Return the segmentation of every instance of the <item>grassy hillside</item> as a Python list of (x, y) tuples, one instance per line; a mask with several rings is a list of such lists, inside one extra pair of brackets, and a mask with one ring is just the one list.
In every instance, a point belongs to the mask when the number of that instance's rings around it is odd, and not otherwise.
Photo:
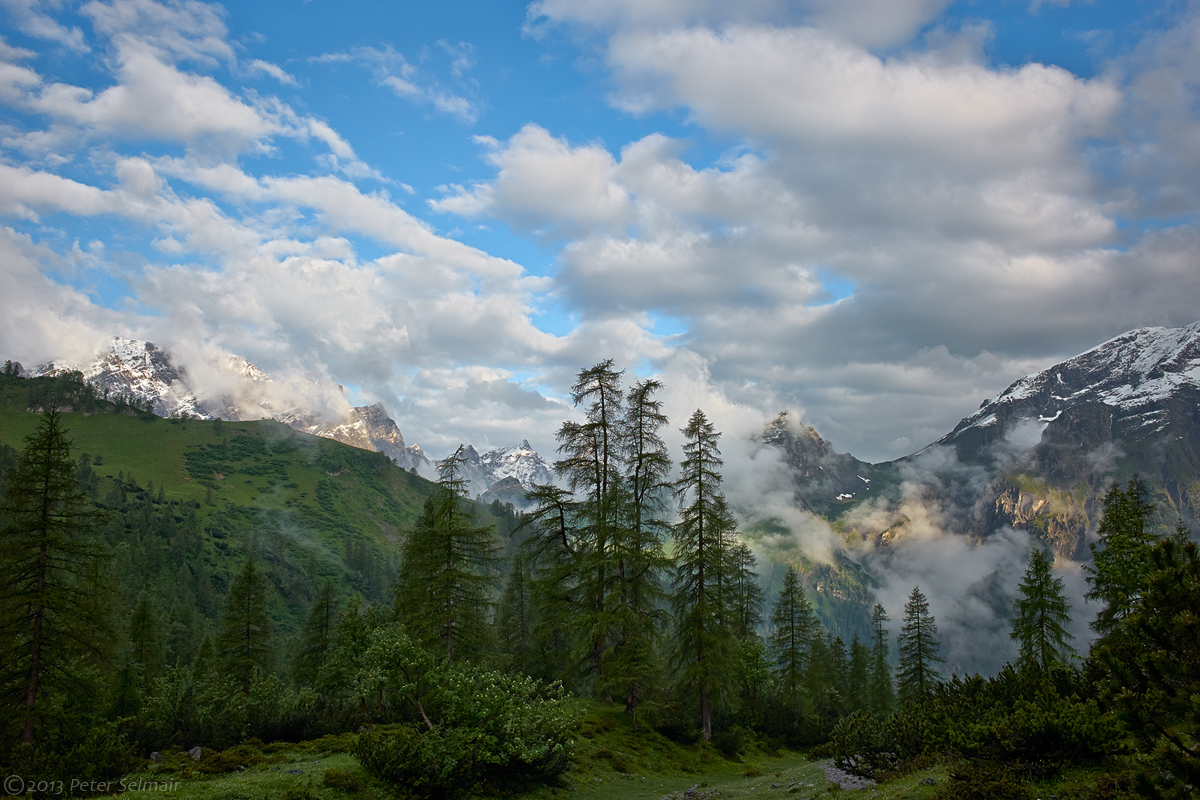
[[(39, 414), (29, 412), (30, 400), (58, 396), (60, 407), (73, 409), (62, 415), (82, 464), (79, 475), (97, 505), (109, 512), (104, 531), (114, 555), (112, 571), (121, 607), (130, 609), (141, 592), (149, 594), (168, 629), (187, 629), (173, 643), (174, 655), (187, 658), (220, 615), (226, 589), (252, 551), (275, 587), (270, 606), (278, 637), (287, 638), (303, 620), (321, 582), (331, 580), (343, 597), (357, 591), (373, 602), (388, 602), (395, 570), (399, 537), (416, 517), (435, 484), (396, 467), (386, 456), (299, 432), (274, 421), (234, 422), (166, 419), (82, 394), (82, 388), (59, 379), (21, 379), (0, 375), (0, 444), (21, 450), (24, 438), (38, 425)], [(480, 508), (483, 523), (496, 521), (485, 506)]]

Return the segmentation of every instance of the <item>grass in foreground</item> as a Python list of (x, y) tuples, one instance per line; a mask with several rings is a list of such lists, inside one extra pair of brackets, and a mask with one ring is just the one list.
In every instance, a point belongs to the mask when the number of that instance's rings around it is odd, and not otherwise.
[[(827, 780), (820, 764), (795, 751), (772, 750), (751, 739), (736, 761), (725, 757), (709, 744), (680, 745), (653, 731), (634, 732), (620, 707), (579, 700), (586, 714), (578, 735), (576, 755), (570, 769), (551, 785), (494, 785), (478, 787), (469, 798), (511, 800), (742, 800), (765, 798), (805, 800), (834, 797), (879, 800), (932, 800), (936, 797), (975, 797), (968, 788), (950, 779), (953, 768), (942, 763), (861, 789), (842, 789)], [(127, 778), (126, 800), (381, 800), (394, 796), (394, 788), (370, 777), (348, 751), (356, 737), (351, 733), (298, 744), (242, 745), (220, 754), (209, 752), (198, 762), (182, 752), (171, 753), (161, 762)], [(1073, 768), (1032, 788), (1031, 797), (1123, 797), (1103, 790), (1108, 774), (1102, 769)]]

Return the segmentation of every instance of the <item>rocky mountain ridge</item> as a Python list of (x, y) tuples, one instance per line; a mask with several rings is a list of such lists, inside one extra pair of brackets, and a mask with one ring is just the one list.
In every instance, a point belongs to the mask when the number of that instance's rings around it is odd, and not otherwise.
[[(349, 407), (334, 421), (308, 407), (291, 405), (278, 409), (263, 390), (273, 382), (269, 376), (242, 356), (228, 355), (211, 366), (232, 382), (232, 390), (212, 396), (202, 396), (191, 386), (188, 371), (174, 363), (169, 353), (150, 342), (114, 337), (108, 350), (86, 365), (50, 361), (27, 372), (32, 376), (51, 376), (70, 371), (81, 371), (84, 380), (111, 396), (123, 395), (150, 405), (155, 414), (165, 417), (189, 417), (235, 421), (270, 417), (301, 431), (367, 450), (383, 453), (400, 466), (431, 478), (436, 477), (436, 466), (418, 445), (407, 445), (401, 432), (382, 404)], [(484, 493), (495, 484), (514, 478), (522, 488), (531, 488), (534, 481), (545, 484), (554, 480), (548, 465), (526, 441), (519, 445), (481, 453), (467, 446), (470, 487), (474, 494)]]
[[(1200, 322), (1180, 328), (1151, 327), (1129, 331), (1047, 369), (1022, 377), (958, 423), (953, 430), (916, 454), (874, 466), (836, 452), (811, 428), (796, 430), (782, 416), (764, 431), (762, 442), (783, 448), (785, 461), (794, 474), (797, 502), (829, 519), (840, 518), (860, 534), (885, 544), (911, 522), (903, 506), (931, 508), (949, 531), (980, 538), (1006, 527), (1029, 531), (1063, 556), (1085, 560), (1089, 533), (1095, 529), (1108, 486), (1138, 472), (1151, 486), (1164, 525), (1172, 525), (1177, 515), (1193, 525), (1200, 516)], [(863, 506), (864, 493), (853, 489), (855, 478), (868, 483), (872, 514), (853, 514)]]

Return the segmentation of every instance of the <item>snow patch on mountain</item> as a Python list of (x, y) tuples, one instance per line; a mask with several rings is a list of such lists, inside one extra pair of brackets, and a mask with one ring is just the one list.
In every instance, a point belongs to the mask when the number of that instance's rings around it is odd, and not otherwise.
[(1018, 416), (1048, 422), (1056, 420), (1064, 409), (1090, 402), (1101, 403), (1131, 418), (1144, 414), (1147, 426), (1154, 423), (1155, 412), (1145, 408), (1165, 401), (1186, 387), (1200, 387), (1200, 322), (1181, 328), (1148, 327), (1124, 333), (1053, 367), (1021, 378), (998, 395), (984, 402), (979, 410), (966, 418), (942, 442), (970, 428), (985, 428)]

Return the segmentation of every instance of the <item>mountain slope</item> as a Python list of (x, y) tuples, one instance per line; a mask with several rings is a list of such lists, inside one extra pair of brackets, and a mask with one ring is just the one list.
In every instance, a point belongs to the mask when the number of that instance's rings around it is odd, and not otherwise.
[[(874, 486), (898, 506), (903, 484), (919, 488), (920, 504), (935, 509), (947, 530), (979, 538), (1007, 526), (1031, 532), (1063, 556), (1087, 560), (1087, 536), (1097, 525), (1104, 495), (1111, 483), (1139, 473), (1149, 484), (1164, 527), (1173, 524), (1177, 514), (1193, 524), (1200, 515), (1200, 322), (1182, 328), (1145, 328), (1127, 332), (1059, 364), (1019, 379), (920, 453), (873, 467)], [(908, 523), (899, 513), (875, 516), (875, 523), (900, 527)], [(857, 533), (886, 542), (893, 529), (874, 530), (860, 524)]]
[(332, 420), (306, 406), (278, 408), (278, 401), (269, 391), (271, 378), (242, 356), (230, 355), (209, 366), (222, 376), (226, 392), (200, 400), (186, 370), (174, 364), (169, 353), (150, 342), (114, 337), (108, 350), (86, 365), (52, 362), (40, 365), (29, 373), (35, 377), (54, 377), (78, 370), (86, 381), (106, 396), (124, 396), (150, 405), (156, 415), (164, 417), (190, 417), (236, 421), (270, 418), (283, 422), (296, 430), (331, 439), (362, 449), (384, 453), (401, 467), (431, 475), (433, 467), (419, 446), (407, 446), (398, 427), (380, 404), (350, 408), (346, 403), (339, 419)]

